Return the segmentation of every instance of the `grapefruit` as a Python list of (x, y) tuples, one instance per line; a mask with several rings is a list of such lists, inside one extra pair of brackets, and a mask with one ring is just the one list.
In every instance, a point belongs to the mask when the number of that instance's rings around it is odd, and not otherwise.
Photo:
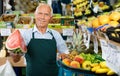
[(109, 17), (111, 21), (112, 20), (117, 21), (120, 19), (120, 13), (116, 11), (115, 11), (111, 13)]
[(117, 27), (119, 24), (119, 22), (115, 21), (110, 21), (109, 24), (110, 26)]
[(109, 23), (110, 19), (108, 15), (100, 15), (98, 18), (101, 25), (104, 25)]
[(98, 18), (97, 18), (93, 20), (92, 23), (92, 27), (94, 28), (98, 28), (100, 25)]

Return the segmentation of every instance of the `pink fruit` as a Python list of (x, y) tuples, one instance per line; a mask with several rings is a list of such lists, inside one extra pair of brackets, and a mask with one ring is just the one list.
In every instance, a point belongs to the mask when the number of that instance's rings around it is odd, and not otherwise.
[(77, 61), (72, 61), (70, 64), (71, 67), (76, 68), (80, 68), (80, 63)]
[(82, 56), (77, 55), (74, 57), (74, 61), (78, 61), (81, 65), (83, 63), (84, 59)]

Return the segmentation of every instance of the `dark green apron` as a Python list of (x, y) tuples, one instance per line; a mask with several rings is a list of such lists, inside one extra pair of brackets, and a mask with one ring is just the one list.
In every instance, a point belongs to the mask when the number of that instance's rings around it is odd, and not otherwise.
[(53, 36), (51, 32), (50, 34), (54, 37), (51, 39), (35, 39), (34, 36), (34, 32), (32, 35), (32, 38), (29, 43), (27, 47), (28, 51), (25, 55), (27, 63), (26, 70), (26, 76), (58, 76), (58, 67), (56, 63), (56, 49), (57, 51), (56, 42), (54, 36)]

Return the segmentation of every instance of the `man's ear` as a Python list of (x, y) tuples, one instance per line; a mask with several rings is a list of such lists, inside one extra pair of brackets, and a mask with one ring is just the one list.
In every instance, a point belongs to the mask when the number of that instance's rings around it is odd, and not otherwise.
[(54, 16), (51, 16), (51, 20), (53, 17)]
[(35, 17), (36, 12), (35, 10), (34, 15)]
[(51, 16), (50, 18), (50, 22), (52, 20), (53, 16)]

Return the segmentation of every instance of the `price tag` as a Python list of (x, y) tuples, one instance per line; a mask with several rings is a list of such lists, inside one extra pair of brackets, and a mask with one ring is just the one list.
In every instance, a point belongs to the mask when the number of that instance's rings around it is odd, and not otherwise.
[(108, 58), (108, 53), (107, 53), (109, 50), (107, 41), (103, 39), (99, 39), (101, 45), (102, 53), (102, 58), (106, 60), (107, 56)]
[(23, 25), (24, 30), (25, 29), (27, 29), (31, 26), (28, 24), (27, 24)]
[(94, 37), (93, 43), (94, 41), (94, 52), (97, 53), (98, 53), (98, 42), (96, 36), (92, 36)]
[(85, 32), (87, 31), (87, 27), (85, 26), (81, 26), (82, 31)]
[(116, 50), (118, 50), (116, 45), (115, 45), (111, 43), (108, 44), (109, 49), (108, 53), (107, 51), (108, 55), (107, 60), (111, 63), (116, 65), (117, 63), (118, 65), (118, 61), (117, 54), (120, 54), (119, 51)]
[(72, 42), (73, 37), (71, 36), (67, 36), (67, 38), (66, 42)]
[(108, 61), (106, 61), (107, 66), (112, 70), (119, 76), (120, 76), (120, 66), (112, 64)]
[(109, 67), (114, 71), (119, 74), (120, 74), (120, 60), (119, 62), (120, 56), (120, 51), (118, 51), (119, 49), (117, 48), (119, 47), (111, 43), (108, 44), (109, 48), (109, 51), (106, 53), (108, 53), (108, 57), (106, 59), (108, 67)]
[(63, 36), (72, 36), (74, 31), (72, 30), (74, 29), (63, 29)]
[(84, 43), (88, 50), (90, 42), (90, 38), (91, 34), (87, 33), (88, 34), (84, 33), (83, 35), (83, 39)]
[(11, 29), (0, 29), (1, 35), (2, 36), (9, 36), (11, 33)]
[[(120, 76), (120, 66), (118, 66), (119, 70), (118, 68), (117, 74)], [(118, 59), (120, 58), (120, 54), (117, 54)], [(120, 65), (120, 60), (118, 60), (118, 65), (119, 63)], [(118, 48), (120, 49), (120, 47)], [(120, 50), (119, 50), (119, 51), (120, 51)]]

